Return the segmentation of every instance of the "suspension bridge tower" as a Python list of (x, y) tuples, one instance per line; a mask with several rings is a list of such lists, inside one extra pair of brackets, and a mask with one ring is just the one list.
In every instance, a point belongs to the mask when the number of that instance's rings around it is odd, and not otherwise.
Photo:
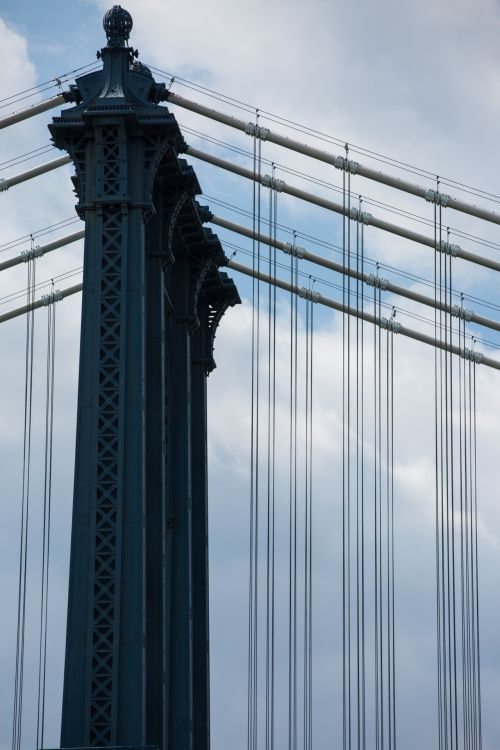
[(102, 70), (79, 77), (71, 93), (74, 105), (53, 120), (50, 129), (55, 145), (69, 153), (77, 171), (73, 180), (78, 201), (77, 212), (85, 222), (84, 272), (73, 515), (61, 747), (119, 746), (206, 750), (209, 746), (209, 682), (206, 433), (206, 378), (213, 366), (214, 333), (226, 308), (240, 301), (234, 284), (220, 269), (226, 259), (216, 235), (203, 227), (204, 212), (194, 199), (201, 191), (194, 170), (179, 156), (186, 147), (175, 118), (161, 102), (166, 92), (128, 44), (133, 19), (127, 11), (116, 5), (103, 17), (108, 44), (101, 50)]

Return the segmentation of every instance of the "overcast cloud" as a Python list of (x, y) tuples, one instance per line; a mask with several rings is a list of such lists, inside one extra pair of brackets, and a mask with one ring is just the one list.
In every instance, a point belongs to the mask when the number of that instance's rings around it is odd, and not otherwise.
[[(166, 0), (132, 0), (125, 5), (135, 18), (131, 41), (144, 62), (331, 136), (491, 192), (497, 192), (500, 157), (498, 146), (500, 5), (493, 0), (423, 0), (419, 3), (324, 0), (235, 3), (228, 0), (195, 1), (183, 7)], [(237, 278), (244, 304), (226, 314), (216, 338), (217, 369), (209, 378), (209, 469), (210, 473), (212, 732), (214, 749), (242, 748), (246, 741), (249, 456), (251, 324), (250, 286)], [(434, 549), (433, 354), (420, 344), (395, 337), (395, 450), (398, 745), (408, 750), (436, 746), (436, 669)], [(341, 740), (341, 524), (342, 406), (341, 393), (342, 319), (319, 311), (316, 315), (314, 379), (314, 747), (338, 747)], [(3, 522), (0, 526), (0, 750), (10, 747), (21, 482), (25, 322), (19, 318), (1, 326), (0, 391), (0, 451)], [(5, 71), (0, 81), (0, 99), (91, 61), (104, 40), (100, 19), (110, 3), (92, 0), (19, 4), (6, 0), (0, 5), (0, 40)], [(80, 300), (75, 297), (58, 304), (55, 479), (49, 670), (46, 746), (58, 746), (73, 466)], [(483, 690), (483, 748), (500, 748), (498, 705), (500, 665), (498, 585), (500, 520), (498, 507), (500, 402), (497, 372), (478, 367), (478, 468)], [(0, 245), (74, 215), (69, 167), (0, 194)], [(278, 620), (277, 747), (286, 747), (287, 452), (285, 446), (278, 451), (278, 558), (283, 565), (277, 574)], [(32, 746), (38, 604), (40, 491), (33, 494), (24, 747)], [(427, 248), (367, 228), (366, 256), (432, 278), (433, 253)], [(341, 242), (342, 222), (316, 208), (279, 196), (279, 220), (290, 227), (335, 244)], [(263, 157), (331, 183), (329, 188), (277, 171), (278, 177), (339, 201), (342, 174), (264, 143)], [(48, 143), (49, 113), (0, 132), (1, 162)], [(251, 210), (251, 185), (192, 160), (205, 194)], [(37, 327), (33, 483), (41, 482), (46, 311), (37, 314)], [(286, 441), (288, 397), (288, 307), (282, 299), (278, 319), (278, 424)], [(453, 280), (459, 290), (492, 300), (498, 299), (498, 280), (489, 273), (456, 261)], [(353, 191), (432, 219), (432, 206), (353, 177)], [(37, 276), (41, 282), (81, 266), (81, 243), (48, 255), (38, 263)], [(252, 141), (174, 107), (180, 124), (252, 151)], [(497, 230), (448, 211), (443, 221), (455, 229), (497, 241)], [(26, 287), (25, 266), (1, 275), (1, 297)], [(172, 90), (248, 120), (251, 116), (175, 83)], [(188, 133), (186, 141), (249, 166), (252, 161)], [(459, 243), (476, 253), (495, 254), (491, 249), (462, 238)], [(351, 157), (402, 176), (399, 171), (354, 152)], [(369, 211), (398, 224), (405, 220), (377, 206)], [(431, 332), (427, 324), (397, 313), (402, 323)], [(220, 237), (248, 249), (250, 244), (220, 230)], [(374, 355), (368, 327), (365, 354), (368, 368)], [(432, 235), (432, 227), (410, 222), (410, 228)], [(301, 301), (300, 351), (304, 353), (303, 305)], [(411, 179), (433, 188), (433, 180), (413, 175)], [(409, 304), (387, 298), (389, 303), (412, 310)], [(322, 293), (334, 296), (339, 293), (317, 284)], [(267, 215), (267, 195), (263, 190), (263, 212)], [(340, 154), (341, 146), (321, 146)], [(235, 217), (214, 205), (215, 213)], [(1, 171), (4, 177), (24, 168)]]

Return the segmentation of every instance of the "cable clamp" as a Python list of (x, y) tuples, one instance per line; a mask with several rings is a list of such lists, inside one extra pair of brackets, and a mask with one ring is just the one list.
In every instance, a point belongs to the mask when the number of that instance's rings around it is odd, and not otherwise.
[(247, 122), (245, 129), (245, 133), (251, 137), (255, 137), (263, 141), (265, 141), (269, 137), (270, 131), (268, 128), (261, 127), (251, 122)]
[(286, 254), (290, 255), (303, 260), (306, 250), (302, 247), (294, 244), (288, 243), (284, 243), (284, 247), (282, 249)]
[(341, 156), (336, 156), (333, 163), (336, 168), (354, 174), (358, 171), (360, 165), (357, 161), (352, 161)]
[(48, 294), (42, 295), (41, 300), (43, 305), (48, 306), (48, 305), (63, 300), (63, 294), (60, 290), (56, 290)]
[(456, 258), (458, 252), (460, 249), (459, 245), (447, 242), (441, 241), (437, 243), (436, 248), (439, 252), (442, 252)]
[(8, 190), (9, 189), (9, 185), (7, 181), (3, 178), (0, 178), (0, 192), (4, 192)]
[(261, 183), (264, 187), (268, 187), (281, 193), (286, 183), (282, 180), (274, 178), (269, 175), (265, 175), (261, 177)]
[(350, 208), (349, 217), (355, 221), (361, 222), (366, 225), (368, 225), (372, 218), (372, 214), (365, 212), (361, 211), (355, 207)]
[(366, 279), (366, 283), (371, 286), (373, 286), (382, 290), (387, 290), (389, 284), (389, 280), (373, 275), (375, 274), (369, 274)]
[(477, 351), (468, 348), (464, 348), (462, 356), (465, 359), (478, 364), (483, 360), (484, 356), (483, 354)]
[(380, 327), (386, 329), (395, 333), (399, 333), (401, 328), (401, 324), (392, 317), (390, 318), (380, 318)]
[(453, 305), (451, 308), (451, 314), (456, 317), (457, 317), (466, 321), (472, 321), (472, 310), (467, 309), (458, 305)]
[(23, 262), (28, 262), (37, 258), (43, 256), (43, 249), (38, 245), (27, 251), (22, 251), (20, 254)]
[(299, 297), (317, 303), (321, 300), (321, 295), (319, 292), (308, 289), (305, 287), (301, 287), (298, 291)]
[(428, 202), (434, 203), (443, 207), (447, 206), (451, 198), (450, 196), (431, 189), (426, 191), (425, 200)]

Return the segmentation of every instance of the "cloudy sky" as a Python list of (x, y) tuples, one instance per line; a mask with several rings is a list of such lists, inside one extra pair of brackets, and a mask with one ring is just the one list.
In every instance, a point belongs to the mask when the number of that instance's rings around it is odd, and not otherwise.
[[(498, 55), (500, 5), (494, 0), (423, 0), (419, 3), (326, 0), (237, 3), (224, 0), (180, 6), (167, 0), (130, 0), (126, 6), (135, 18), (131, 41), (143, 61), (172, 77), (173, 91), (247, 120), (258, 107), (262, 124), (338, 154), (347, 141), (353, 159), (432, 188), (437, 177), (496, 194), (500, 164), (498, 138), (500, 65)], [(250, 450), (251, 286), (236, 278), (244, 304), (226, 314), (216, 340), (217, 369), (209, 380), (212, 687), (212, 733), (214, 749), (242, 747), (246, 741), (248, 542)], [(395, 337), (395, 429), (396, 668), (399, 747), (437, 747), (434, 520), (434, 356), (421, 345)], [(342, 318), (317, 310), (314, 337), (314, 559), (313, 746), (338, 747), (341, 741), (341, 614)], [(0, 0), (0, 38), (4, 72), (0, 81), (0, 100), (93, 62), (105, 40), (100, 19), (109, 4), (100, 0), (48, 0), (44, 3)], [(0, 525), (0, 750), (10, 747), (14, 666), (23, 425), (25, 321), (19, 319), (2, 324), (0, 370), (0, 448), (3, 521)], [(58, 304), (53, 536), (46, 746), (58, 746), (73, 464), (80, 299), (75, 297)], [(497, 700), (500, 683), (498, 586), (500, 514), (498, 510), (499, 463), (496, 456), (500, 423), (498, 372), (477, 368), (480, 605), (484, 749), (500, 746)], [(0, 261), (30, 247), (29, 238), (11, 250), (3, 245), (34, 233), (38, 244), (66, 233), (68, 228), (37, 238), (39, 230), (75, 216), (69, 166), (0, 194)], [(30, 552), (24, 745), (32, 747), (38, 606), (43, 415), (46, 311), (36, 316), (33, 488)], [(284, 447), (277, 454), (278, 501), (277, 542), (277, 736), (279, 747), (286, 747), (287, 606), (288, 454)], [(299, 243), (336, 259), (342, 239), (342, 224), (338, 217), (281, 195), (278, 200), (278, 223), (299, 232)], [(431, 205), (353, 177), (353, 195), (362, 194), (370, 213), (432, 236)], [(341, 173), (264, 143), (262, 157), (275, 163), (277, 176), (305, 189), (341, 202)], [(434, 260), (432, 250), (367, 228), (364, 247), (368, 258), (431, 280)], [(173, 107), (188, 143), (250, 167), (252, 159), (208, 138), (251, 152), (251, 139)], [(251, 218), (219, 206), (218, 200), (251, 212), (253, 190), (247, 182), (191, 160), (213, 211), (250, 226)], [(14, 167), (4, 162), (48, 144), (50, 112), (0, 132), (0, 176), (7, 177), (52, 155), (46, 154)], [(280, 440), (288, 440), (289, 301), (279, 297), (277, 329), (278, 365), (277, 409)], [(496, 228), (445, 210), (443, 220), (452, 240), (472, 252), (495, 257)], [(67, 273), (56, 285), (62, 289), (79, 279), (83, 248), (76, 243), (45, 257), (36, 268), (40, 284)], [(499, 286), (494, 274), (455, 261), (453, 286), (467, 295), (496, 302)], [(0, 312), (24, 303), (14, 295), (26, 287), (26, 267), (2, 274)], [(387, 296), (401, 323), (431, 333), (430, 323), (410, 317), (416, 308)], [(229, 253), (245, 264), (251, 245), (233, 234), (218, 232)], [(304, 390), (305, 306), (299, 306), (299, 387)], [(447, 185), (444, 191), (493, 209), (495, 202)], [(479, 344), (482, 350), (496, 357), (492, 331), (469, 330), (492, 343)], [(380, 273), (432, 295), (432, 290), (383, 268)], [(303, 270), (337, 286), (341, 279), (309, 266)], [(318, 280), (315, 289), (338, 298), (339, 291)], [(364, 350), (368, 369), (373, 363), (371, 331)], [(393, 208), (420, 216), (426, 224), (394, 213)], [(497, 317), (499, 312), (467, 302), (482, 314)], [(268, 215), (268, 194), (262, 190), (263, 217)], [(266, 112), (288, 120), (272, 124)], [(259, 693), (263, 686), (262, 662), (259, 657)], [(0, 116), (22, 106), (6, 104)], [(282, 229), (278, 237), (290, 242), (291, 234)], [(403, 172), (391, 159), (413, 167)], [(367, 387), (367, 414), (374, 397)], [(372, 456), (370, 429), (365, 452)], [(215, 100), (202, 89), (224, 94)], [(367, 690), (374, 690), (371, 665)], [(311, 131), (328, 135), (329, 144)], [(430, 311), (417, 311), (431, 321)], [(249, 106), (234, 106), (229, 98)]]

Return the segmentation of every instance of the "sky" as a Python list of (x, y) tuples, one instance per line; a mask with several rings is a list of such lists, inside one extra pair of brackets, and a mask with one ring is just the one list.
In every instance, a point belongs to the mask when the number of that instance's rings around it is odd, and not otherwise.
[[(125, 5), (135, 19), (131, 39), (143, 62), (164, 73), (154, 73), (177, 93), (246, 120), (254, 120), (257, 108), (261, 125), (340, 155), (348, 142), (350, 158), (434, 189), (438, 175), (447, 193), (495, 209), (495, 202), (459, 189), (467, 185), (495, 195), (500, 157), (496, 144), (500, 110), (498, 49), (500, 6), (493, 0), (423, 0), (419, 3), (274, 0), (241, 5), (226, 0), (194, 1), (185, 7), (165, 0), (132, 0)], [(251, 332), (252, 327), (251, 284), (233, 274), (244, 303), (226, 314), (216, 337), (216, 369), (209, 379), (209, 436), (212, 740), (214, 749), (242, 747), (246, 744)], [(434, 356), (432, 350), (396, 335), (394, 372), (396, 661), (398, 745), (406, 748), (437, 747), (434, 510)], [(342, 738), (341, 566), (342, 524), (342, 318), (315, 307), (314, 394), (313, 727), (314, 747), (339, 746)], [(0, 34), (4, 71), (0, 84), (0, 100), (91, 63), (105, 40), (100, 19), (109, 6), (100, 0), (26, 2), (0, 1)], [(23, 426), (25, 321), (17, 318), (0, 326), (0, 450), (3, 521), (0, 525), (0, 632), (0, 750), (10, 747), (13, 693)], [(75, 429), (80, 300), (75, 296), (57, 305), (57, 345), (53, 536), (50, 589), (48, 700), (45, 747), (58, 747)], [(500, 424), (498, 372), (477, 366), (479, 550), (483, 719), (483, 748), (500, 747), (497, 698), (500, 685), (499, 608), (496, 575), (500, 563), (499, 465), (496, 454)], [(289, 300), (279, 295), (277, 319), (277, 415), (280, 440), (277, 456), (277, 747), (286, 747), (288, 499)], [(0, 261), (30, 247), (30, 233), (39, 244), (80, 227), (77, 223), (42, 237), (37, 231), (75, 216), (69, 166), (0, 194)], [(36, 315), (33, 481), (23, 746), (33, 746), (37, 646), (43, 422), (45, 382), (46, 311)], [(338, 261), (343, 225), (337, 216), (280, 194), (278, 200), (279, 238), (290, 242), (296, 230), (299, 244)], [(365, 256), (381, 264), (380, 274), (432, 295), (416, 277), (432, 279), (434, 259), (432, 250), (368, 227), (365, 231)], [(432, 205), (353, 176), (353, 202), (362, 193), (365, 211), (432, 236)], [(263, 142), (262, 158), (275, 164), (276, 176), (304, 189), (342, 202), (341, 172)], [(252, 185), (193, 159), (206, 202), (217, 213), (251, 227)], [(247, 137), (172, 106), (188, 143), (251, 168), (252, 141)], [(15, 167), (5, 162), (49, 143), (47, 127), (54, 110), (0, 132), (0, 176), (6, 177), (56, 154), (46, 154)], [(447, 210), (442, 215), (452, 241), (475, 253), (495, 257), (496, 227)], [(79, 280), (83, 245), (75, 243), (48, 255), (36, 265), (40, 284), (66, 273), (56, 284), (61, 289)], [(453, 267), (453, 287), (467, 295), (496, 303), (499, 280), (484, 269), (456, 260)], [(24, 303), (25, 265), (1, 274), (0, 313)], [(432, 335), (430, 322), (412, 317), (417, 312), (432, 321), (432, 313), (385, 294), (387, 316), (395, 305), (399, 322)], [(250, 242), (216, 229), (228, 254), (249, 265)], [(299, 389), (305, 389), (306, 307), (301, 299), (298, 319)], [(305, 265), (320, 293), (339, 298), (339, 278)], [(483, 352), (497, 358), (495, 333), (469, 327)], [(373, 337), (366, 327), (365, 356), (367, 370), (373, 366)], [(493, 318), (499, 311), (467, 298), (465, 305)], [(366, 441), (368, 472), (373, 461), (373, 436), (368, 427)], [(262, 190), (262, 229), (269, 211), (268, 191)], [(267, 312), (263, 308), (261, 350), (266, 351)], [(258, 687), (263, 691), (263, 653), (260, 649)], [(262, 734), (263, 706), (259, 699), (259, 738)], [(265, 357), (258, 376), (268, 382)], [(24, 242), (12, 249), (3, 246), (23, 236)], [(299, 515), (304, 513), (304, 493), (299, 493)], [(374, 401), (370, 385), (366, 386), (367, 405)], [(298, 423), (303, 425), (305, 405), (301, 401)], [(395, 267), (415, 276), (402, 280)], [(0, 116), (20, 107), (6, 104)], [(264, 399), (260, 410), (263, 424), (267, 413)], [(299, 455), (303, 458), (303, 434), (300, 430)], [(369, 665), (368, 682), (372, 692), (373, 674)], [(221, 202), (248, 212), (243, 216)]]

